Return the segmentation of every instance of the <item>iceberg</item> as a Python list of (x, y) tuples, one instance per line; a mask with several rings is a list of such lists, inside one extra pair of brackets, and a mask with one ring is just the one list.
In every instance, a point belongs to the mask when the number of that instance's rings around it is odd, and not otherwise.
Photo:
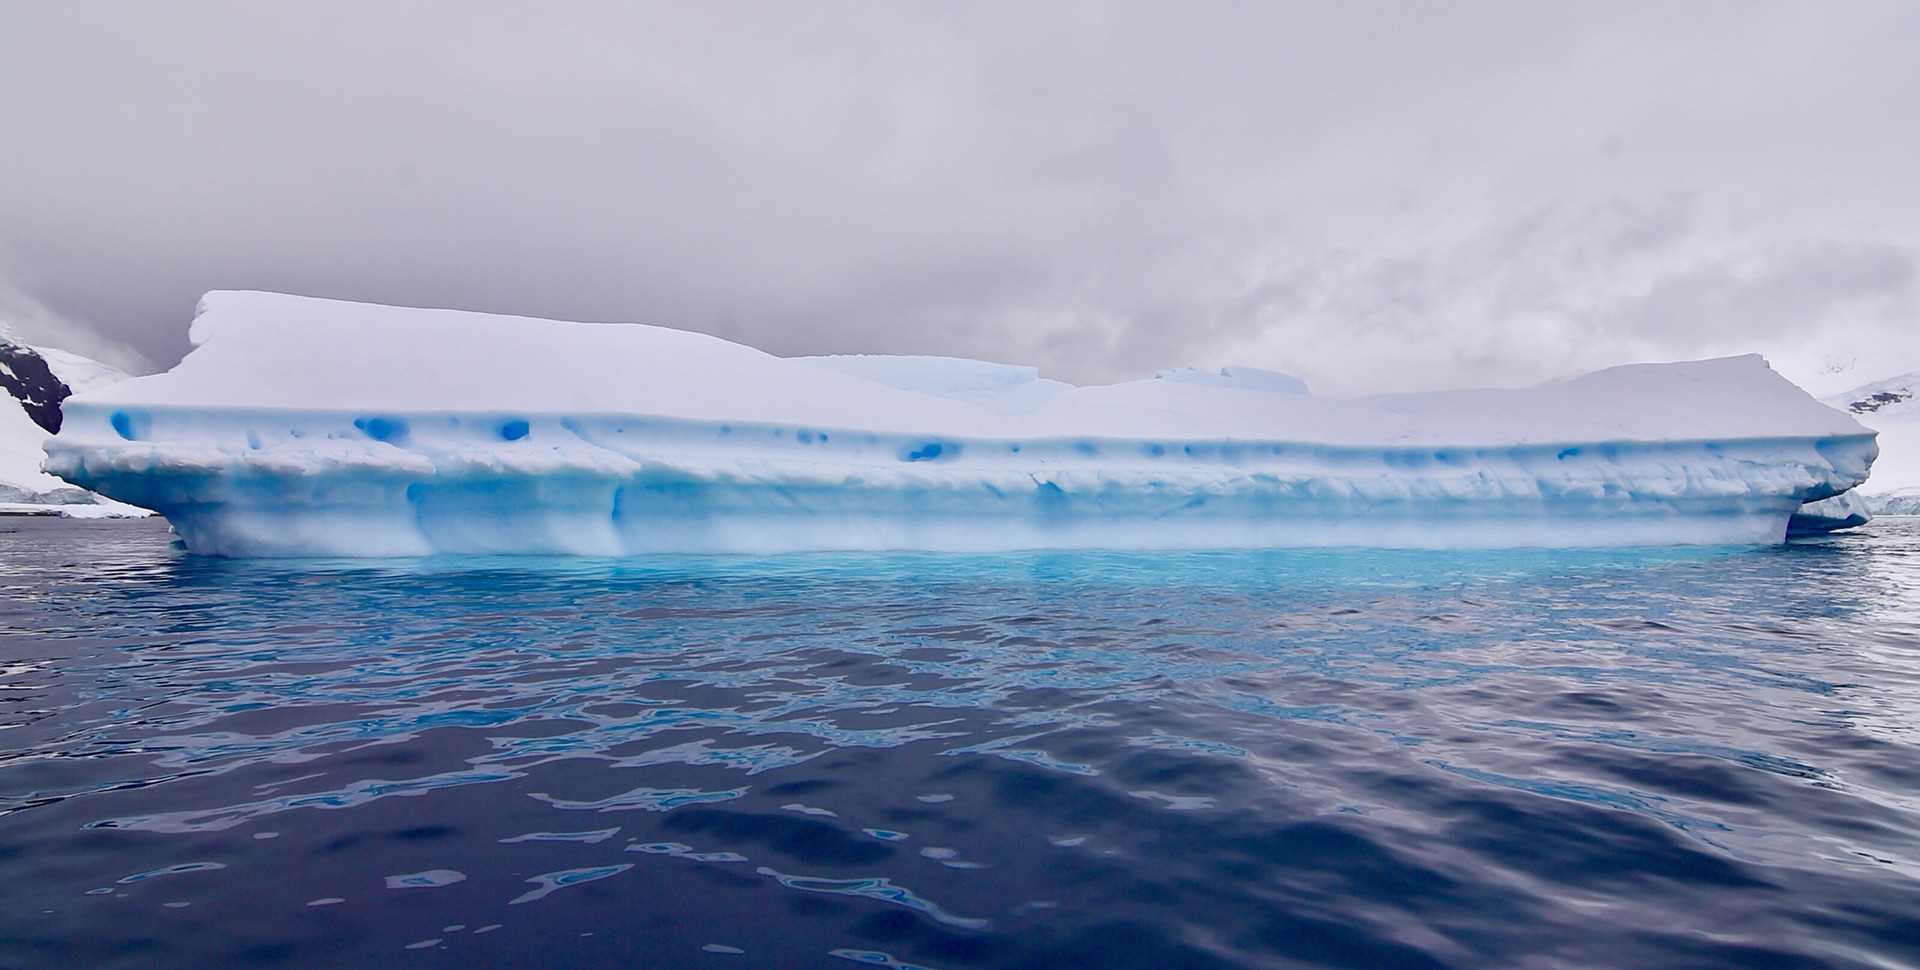
[(711, 336), (643, 325), (573, 323), (445, 310), (396, 308), (254, 292), (210, 292), (190, 327), (194, 348), (174, 369), (69, 397), (60, 433), (47, 442), (45, 469), (73, 484), (165, 514), (190, 552), (229, 556), (411, 556), (441, 553), (618, 555), (856, 550), (1178, 549), (1313, 546), (1476, 547), (1780, 543), (1800, 506), (1843, 494), (1865, 480), (1877, 452), (1874, 433), (1775, 374), (1759, 356), (1613, 368), (1539, 388), (1318, 398), (1291, 376), (1247, 368), (1175, 371), (1130, 383), (1081, 387), (1042, 378), (1033, 368), (940, 357), (779, 357)]

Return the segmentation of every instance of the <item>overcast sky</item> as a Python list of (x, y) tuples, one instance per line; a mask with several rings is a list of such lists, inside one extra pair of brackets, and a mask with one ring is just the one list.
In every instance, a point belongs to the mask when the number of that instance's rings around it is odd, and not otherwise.
[(1174, 366), (1239, 362), (1296, 372), (1322, 394), (1535, 382), (1616, 363), (1760, 351), (1793, 369), (1868, 349), (1920, 349), (1920, 2), (1120, 3), (101, 3), (0, 0), (0, 316), (25, 337), (151, 370), (177, 361), (199, 293), (249, 287), (355, 300), (656, 324), (711, 332), (777, 353), (946, 353), (1025, 363), (1075, 382), (1119, 380)]

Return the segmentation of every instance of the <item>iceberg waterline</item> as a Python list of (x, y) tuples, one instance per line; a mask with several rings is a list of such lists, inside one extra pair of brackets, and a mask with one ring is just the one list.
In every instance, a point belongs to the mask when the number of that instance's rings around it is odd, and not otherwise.
[(1488, 547), (1779, 542), (1800, 505), (1843, 493), (1865, 479), (1876, 451), (1872, 432), (1778, 377), (1757, 357), (1621, 367), (1543, 388), (1318, 399), (1284, 376), (1240, 368), (1084, 389), (1040, 378), (1032, 369), (942, 357), (779, 358), (713, 337), (638, 325), (598, 325), (353, 304), (261, 293), (210, 293), (192, 327), (196, 349), (172, 371), (69, 398), (61, 433), (48, 443), (47, 469), (71, 482), (166, 514), (190, 551), (226, 555), (392, 556), (455, 553), (773, 552), (842, 549), (1207, 548), (1332, 545)]

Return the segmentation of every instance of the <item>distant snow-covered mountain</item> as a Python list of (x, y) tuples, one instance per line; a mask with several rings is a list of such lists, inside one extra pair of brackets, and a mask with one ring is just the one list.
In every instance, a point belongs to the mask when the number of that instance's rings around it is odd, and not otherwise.
[(1854, 414), (1861, 423), (1879, 432), (1880, 455), (1867, 482), (1857, 488), (1868, 507), (1878, 514), (1920, 514), (1920, 368), (1920, 359), (1877, 354), (1853, 359), (1828, 369), (1827, 373), (1799, 382), (1825, 404)]
[(61, 350), (28, 346), (0, 328), (0, 391), (0, 453), (0, 513), (55, 514), (82, 517), (144, 515), (149, 513), (71, 485), (42, 471), (45, 441), (62, 425), (61, 403), (70, 395), (127, 379), (130, 375), (103, 363)]

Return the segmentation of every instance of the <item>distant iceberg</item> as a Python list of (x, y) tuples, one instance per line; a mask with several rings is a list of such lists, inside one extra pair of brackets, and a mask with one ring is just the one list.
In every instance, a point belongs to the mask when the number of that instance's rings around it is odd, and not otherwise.
[(190, 333), (195, 349), (173, 370), (69, 397), (61, 432), (47, 443), (46, 470), (72, 483), (165, 514), (190, 551), (231, 556), (408, 556), (441, 553), (763, 553), (812, 550), (1152, 549), (1317, 546), (1476, 547), (1779, 543), (1800, 506), (1842, 494), (1863, 481), (1876, 454), (1875, 436), (1846, 413), (1821, 405), (1754, 357), (1618, 367), (1550, 386), (1322, 399), (1287, 375), (1242, 368), (1168, 372), (1155, 379), (1084, 388), (1042, 378), (1031, 368), (935, 357), (781, 358), (710, 336), (648, 326), (569, 323), (443, 310), (402, 309), (251, 292), (213, 292), (202, 301)]

